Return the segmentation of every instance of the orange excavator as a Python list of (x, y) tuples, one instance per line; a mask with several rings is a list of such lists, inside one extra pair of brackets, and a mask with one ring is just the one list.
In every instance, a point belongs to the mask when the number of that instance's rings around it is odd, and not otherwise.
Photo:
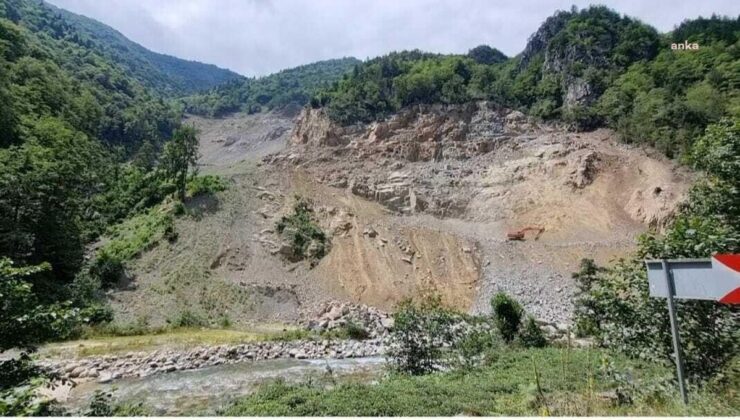
[(532, 226), (528, 226), (516, 231), (511, 231), (507, 233), (507, 239), (511, 241), (516, 240), (520, 241), (525, 239), (525, 233), (528, 231), (535, 231), (537, 232), (534, 238), (536, 240), (538, 240), (540, 236), (545, 230), (543, 227)]

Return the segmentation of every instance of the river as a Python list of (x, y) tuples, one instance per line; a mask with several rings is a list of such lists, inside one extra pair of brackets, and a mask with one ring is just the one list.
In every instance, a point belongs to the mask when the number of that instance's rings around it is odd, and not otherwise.
[(287, 359), (248, 361), (233, 364), (159, 374), (140, 378), (125, 378), (106, 383), (94, 382), (85, 382), (71, 389), (63, 405), (72, 410), (80, 410), (88, 405), (91, 397), (96, 390), (112, 391), (116, 402), (141, 402), (156, 415), (211, 414), (234, 399), (251, 393), (261, 384), (280, 379), (293, 383), (313, 380), (322, 383), (331, 383), (330, 378), (345, 380), (350, 377), (368, 381), (378, 377), (386, 360), (384, 357), (367, 357), (363, 358), (306, 360)]

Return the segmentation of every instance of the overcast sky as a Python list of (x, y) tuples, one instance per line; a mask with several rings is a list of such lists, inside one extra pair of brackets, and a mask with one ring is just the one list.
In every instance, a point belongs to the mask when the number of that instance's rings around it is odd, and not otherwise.
[[(158, 52), (218, 65), (248, 76), (269, 74), (278, 70), (325, 59), (353, 56), (362, 59), (378, 56), (394, 50), (413, 49), (444, 53), (462, 53), (479, 44), (490, 44), (510, 56), (521, 52), (528, 38), (548, 16), (558, 9), (569, 9), (572, 3), (582, 8), (595, 1), (555, 0), (542, 1), (526, 0), (503, 1), (483, 0), (49, 0), (52, 4), (106, 23), (141, 45)], [(622, 13), (639, 18), (662, 31), (667, 31), (685, 19), (714, 13), (735, 16), (740, 12), (740, 2), (736, 0), (627, 0), (602, 2)]]

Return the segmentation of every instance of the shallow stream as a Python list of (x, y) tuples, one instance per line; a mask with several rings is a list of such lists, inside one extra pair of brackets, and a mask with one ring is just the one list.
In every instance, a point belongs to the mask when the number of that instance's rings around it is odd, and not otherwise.
[(383, 356), (366, 358), (307, 360), (286, 359), (251, 361), (192, 370), (164, 373), (141, 378), (124, 378), (107, 383), (89, 382), (80, 384), (71, 390), (64, 405), (73, 410), (78, 410), (87, 406), (95, 390), (112, 391), (116, 402), (143, 402), (146, 407), (158, 415), (203, 414), (212, 414), (235, 398), (250, 394), (261, 384), (280, 379), (293, 383), (313, 380), (322, 383), (332, 383), (331, 377), (337, 380), (346, 380), (350, 378), (366, 381), (370, 381), (379, 375), (386, 360)]

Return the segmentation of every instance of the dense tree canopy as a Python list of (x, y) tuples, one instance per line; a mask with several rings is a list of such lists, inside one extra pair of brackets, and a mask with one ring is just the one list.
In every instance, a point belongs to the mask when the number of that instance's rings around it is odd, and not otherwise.
[(318, 90), (325, 88), (351, 70), (356, 65), (360, 63), (358, 59), (350, 58), (322, 61), (286, 70), (267, 76), (259, 78), (239, 79), (217, 87), (208, 92), (187, 97), (182, 100), (185, 110), (190, 113), (215, 117), (239, 111), (246, 111), (250, 113), (258, 112), (264, 109), (282, 108), (291, 104), (301, 106), (306, 105), (310, 99)]
[[(626, 142), (652, 144), (670, 156), (684, 155), (707, 125), (727, 116), (738, 116), (737, 76), (740, 72), (738, 52), (739, 18), (714, 17), (685, 21), (672, 32), (662, 35), (649, 26), (600, 6), (580, 10), (561, 11), (549, 18), (531, 38), (523, 53), (508, 60), (498, 51), (486, 46), (475, 47), (465, 56), (428, 54), (417, 51), (393, 53), (367, 61), (312, 100), (312, 106), (326, 106), (331, 117), (342, 124), (371, 121), (386, 116), (402, 107), (418, 103), (435, 103), (450, 104), (484, 99), (525, 111), (536, 117), (563, 120), (580, 129), (606, 126), (616, 129)], [(669, 44), (686, 40), (702, 43), (699, 51), (672, 51)]]
[(479, 45), (469, 51), (467, 55), (475, 61), (480, 64), (485, 64), (489, 65), (492, 64), (501, 63), (507, 60), (507, 58), (503, 53), (498, 50), (487, 45)]
[(122, 69), (125, 73), (145, 87), (153, 89), (160, 95), (173, 96), (192, 93), (213, 87), (222, 83), (241, 78), (238, 74), (212, 65), (189, 61), (153, 52), (131, 41), (115, 30), (95, 20), (63, 10), (37, 0), (4, 0), (5, 9), (4, 16), (11, 21), (47, 38), (64, 41), (70, 46), (75, 46), (91, 52)]

